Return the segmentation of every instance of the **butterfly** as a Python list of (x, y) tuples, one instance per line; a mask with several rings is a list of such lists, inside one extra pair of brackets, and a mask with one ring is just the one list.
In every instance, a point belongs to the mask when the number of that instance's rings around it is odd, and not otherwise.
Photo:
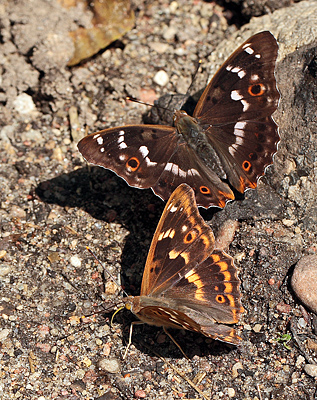
[(279, 139), (276, 125), (271, 116), (277, 108), (279, 97), (274, 74), (278, 48), (276, 40), (270, 32), (264, 31), (253, 36), (244, 43), (227, 59), (214, 76), (204, 91), (197, 104), (192, 117), (182, 110), (174, 111), (174, 126), (154, 125), (130, 125), (106, 129), (86, 136), (78, 144), (78, 149), (87, 162), (112, 170), (131, 186), (142, 188), (152, 188), (154, 192), (164, 200), (168, 199), (173, 191), (182, 183), (186, 183), (194, 189), (197, 205), (207, 208), (213, 206), (223, 208), (226, 202), (235, 198), (232, 188), (241, 193), (247, 189), (256, 187), (258, 178), (263, 175), (266, 167), (271, 164)]
[[(240, 343), (241, 339), (232, 327), (225, 325), (237, 323), (241, 314), (244, 310), (240, 301), (241, 296), (239, 288), (240, 284), (232, 258), (222, 250), (214, 249), (215, 238), (212, 231), (200, 215), (195, 200), (194, 191), (186, 184), (181, 184), (173, 193), (166, 205), (154, 235), (148, 255), (142, 280), (140, 296), (124, 298), (125, 308), (129, 309), (142, 323), (163, 327), (168, 335), (167, 328), (173, 328), (184, 329), (200, 333), (208, 337), (236, 345)], [(130, 331), (130, 344), (132, 331)]]

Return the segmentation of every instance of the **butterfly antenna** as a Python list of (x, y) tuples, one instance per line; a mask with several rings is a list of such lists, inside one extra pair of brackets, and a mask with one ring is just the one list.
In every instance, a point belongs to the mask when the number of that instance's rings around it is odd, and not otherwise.
[(87, 246), (86, 247), (86, 248), (89, 252), (94, 258), (103, 268), (103, 269), (117, 286), (128, 298), (128, 295), (122, 287), (113, 276), (106, 268), (104, 265), (98, 258), (91, 249)]
[[(192, 76), (192, 80), (191, 83), (188, 88), (184, 97), (186, 100), (190, 95), (191, 90), (195, 81), (197, 75), (200, 67), (202, 63), (202, 60), (200, 59), (197, 64), (195, 71)], [(183, 103), (182, 106), (184, 105)]]
[(153, 107), (165, 110), (171, 113), (173, 113), (173, 111), (172, 111), (166, 107), (161, 106), (156, 104), (152, 104), (144, 102), (132, 97), (128, 96), (125, 98), (130, 101), (134, 102), (151, 107), (153, 108)]

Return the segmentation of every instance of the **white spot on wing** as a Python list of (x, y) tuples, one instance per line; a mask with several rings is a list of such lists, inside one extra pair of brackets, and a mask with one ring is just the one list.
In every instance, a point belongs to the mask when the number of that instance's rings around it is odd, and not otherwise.
[(242, 137), (238, 136), (236, 136), (235, 139), (235, 144), (238, 145), (242, 145), (244, 143), (244, 139)]
[(120, 130), (119, 133), (120, 137), (121, 136), (125, 134), (125, 131), (124, 130)]
[(260, 57), (261, 59), (261, 55), (259, 54), (255, 54), (255, 58), (259, 59)]
[(254, 52), (254, 50), (250, 47), (246, 47), (244, 50), (245, 52), (249, 54), (253, 54)]
[(183, 231), (181, 232), (184, 232), (189, 228), (185, 225), (183, 225), (181, 230)]
[(229, 64), (226, 68), (227, 71), (231, 71), (233, 67), (230, 65)]
[(179, 166), (173, 163), (167, 163), (165, 167), (166, 172), (167, 171), (171, 171), (173, 174), (183, 178), (187, 177), (188, 174), (197, 175), (199, 175), (199, 173), (197, 170), (193, 168), (186, 171), (179, 168)]
[(250, 102), (249, 104), (246, 100), (241, 100), (241, 102), (243, 106), (243, 110), (244, 112), (248, 110), (250, 106)]
[(121, 142), (123, 143), (120, 143), (118, 147), (120, 148), (118, 149), (123, 149), (127, 148), (127, 146), (125, 142)]
[(150, 157), (145, 157), (145, 159), (144, 159), (146, 163), (147, 166), (150, 167), (155, 167), (157, 164), (157, 162), (153, 162), (148, 158)]
[(253, 81), (255, 81), (259, 80), (259, 76), (257, 74), (253, 74), (251, 77), (252, 82)]
[(236, 151), (231, 145), (228, 149), (230, 154), (232, 154), (230, 155), (234, 157), (236, 152)]
[(97, 139), (100, 135), (99, 132), (97, 135), (96, 133), (93, 137), (93, 139)]
[(246, 74), (246, 72), (242, 69), (239, 67), (234, 67), (230, 66), (230, 69), (226, 68), (227, 70), (233, 72), (231, 73), (236, 73), (239, 77), (241, 80)]
[(231, 99), (237, 101), (241, 100), (244, 97), (237, 91), (235, 90), (231, 92)]
[(149, 153), (149, 151), (147, 147), (145, 146), (141, 146), (139, 149), (139, 150), (143, 157), (146, 157)]
[(240, 121), (236, 123), (234, 127), (234, 130), (243, 130), (245, 128), (246, 124), (246, 122), (244, 122)]
[(119, 157), (120, 162), (121, 161), (125, 161), (126, 159), (126, 155), (120, 154)]
[(176, 207), (178, 206), (172, 206), (169, 211), (172, 213), (176, 212), (178, 208)]
[(103, 143), (103, 139), (101, 136), (97, 138), (97, 143), (100, 145), (104, 144)]
[(193, 175), (195, 175), (199, 176), (199, 172), (195, 169), (193, 168), (187, 171)]
[(100, 149), (100, 153), (101, 151), (103, 153), (105, 150), (104, 146), (103, 148), (102, 146)]

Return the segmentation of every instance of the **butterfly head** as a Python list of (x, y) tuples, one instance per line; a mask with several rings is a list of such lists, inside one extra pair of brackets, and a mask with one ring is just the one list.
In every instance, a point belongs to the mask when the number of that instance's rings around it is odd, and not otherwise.
[(139, 311), (140, 308), (138, 298), (140, 297), (127, 296), (129, 297), (127, 297), (123, 299), (124, 303), (124, 308), (130, 311), (134, 314), (136, 315)]
[(186, 117), (189, 117), (187, 113), (183, 110), (176, 110), (174, 113), (173, 119), (174, 123), (174, 125), (176, 125), (177, 126), (180, 120)]

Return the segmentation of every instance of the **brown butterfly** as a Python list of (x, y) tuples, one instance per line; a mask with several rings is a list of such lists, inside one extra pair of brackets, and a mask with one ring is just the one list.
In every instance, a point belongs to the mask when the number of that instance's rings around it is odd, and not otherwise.
[(279, 138), (276, 125), (271, 116), (277, 107), (279, 98), (274, 72), (278, 47), (276, 40), (270, 32), (266, 31), (252, 36), (233, 53), (217, 72), (204, 91), (191, 117), (183, 111), (176, 111), (174, 115), (174, 127), (158, 125), (130, 125), (107, 129), (83, 138), (78, 144), (78, 149), (88, 162), (111, 170), (126, 180), (129, 185), (140, 188), (152, 188), (154, 192), (164, 200), (167, 200), (175, 188), (183, 182), (194, 188), (197, 204), (206, 208), (210, 206), (224, 207), (227, 201), (234, 199), (234, 194), (227, 182), (239, 192), (243, 193), (248, 188), (255, 188), (259, 177), (264, 174), (265, 167), (271, 164), (273, 155), (276, 151)]
[(125, 307), (137, 316), (143, 323), (168, 328), (184, 329), (200, 333), (211, 338), (237, 345), (241, 339), (232, 328), (224, 324), (237, 324), (240, 314), (244, 311), (240, 301), (241, 295), (239, 289), (240, 283), (232, 258), (221, 250), (214, 250), (215, 239), (211, 229), (204, 221), (198, 211), (193, 190), (187, 184), (181, 184), (173, 193), (166, 205), (153, 238), (147, 259), (143, 276), (140, 296), (124, 298)]

